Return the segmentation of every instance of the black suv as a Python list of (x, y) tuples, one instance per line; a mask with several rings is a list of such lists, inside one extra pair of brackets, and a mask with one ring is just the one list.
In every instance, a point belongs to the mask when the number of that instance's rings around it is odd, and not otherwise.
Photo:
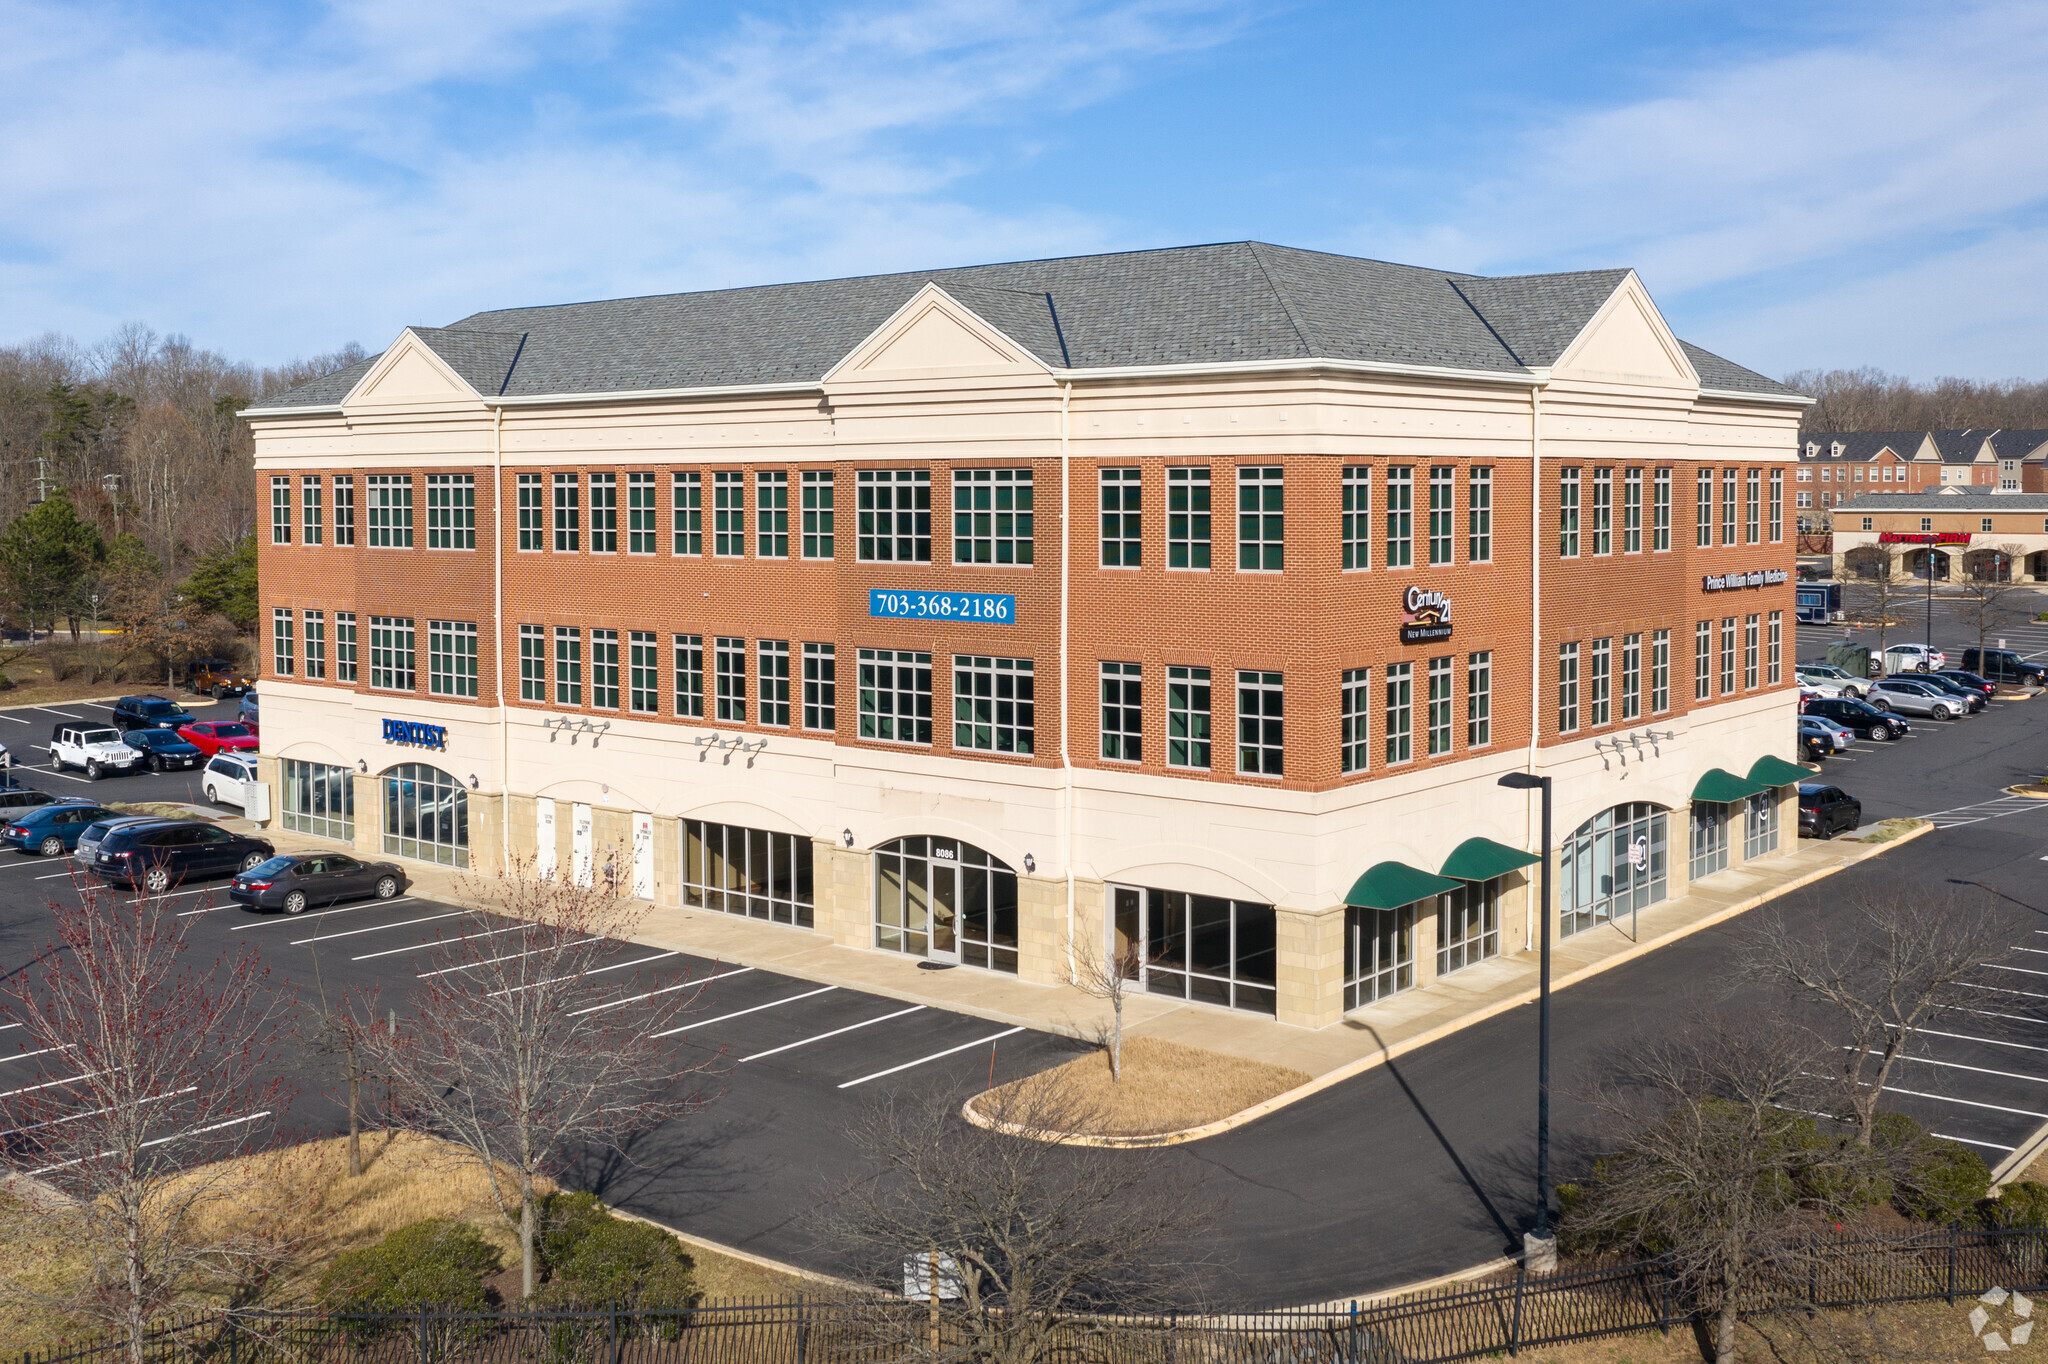
[(2048, 667), (2024, 660), (2015, 652), (2003, 649), (1985, 649), (1967, 648), (1962, 651), (1961, 668), (1978, 674), (1991, 681), (2016, 685), (2048, 686)]
[(1903, 716), (1877, 709), (1864, 701), (1846, 698), (1811, 698), (1803, 707), (1802, 713), (1823, 718), (1851, 730), (1860, 737), (1887, 740), (1898, 738), (1909, 731), (1910, 726)]
[(121, 697), (113, 708), (112, 721), (124, 733), (136, 729), (159, 728), (175, 729), (194, 722), (196, 718), (176, 703), (161, 696), (151, 695)]
[(1860, 826), (1862, 811), (1860, 801), (1834, 786), (1820, 783), (1802, 783), (1798, 786), (1800, 835), (1823, 839), (1832, 838), (1838, 833), (1852, 831)]
[(268, 841), (238, 835), (206, 820), (159, 820), (115, 827), (99, 842), (91, 869), (118, 887), (160, 893), (181, 882), (229, 876), (262, 863), (275, 854)]

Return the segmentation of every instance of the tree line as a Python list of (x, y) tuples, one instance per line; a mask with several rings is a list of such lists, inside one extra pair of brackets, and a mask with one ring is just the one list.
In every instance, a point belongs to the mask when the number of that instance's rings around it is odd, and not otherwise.
[(1981, 381), (1950, 377), (1923, 383), (1867, 365), (1858, 369), (1800, 370), (1783, 376), (1784, 384), (1817, 399), (1802, 417), (1803, 432), (1894, 431), (1973, 428), (2048, 429), (2048, 380)]

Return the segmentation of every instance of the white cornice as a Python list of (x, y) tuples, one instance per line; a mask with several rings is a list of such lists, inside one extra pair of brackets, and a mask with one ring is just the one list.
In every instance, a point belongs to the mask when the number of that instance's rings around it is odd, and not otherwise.
[(704, 398), (737, 397), (802, 393), (824, 393), (822, 381), (803, 381), (790, 383), (747, 385), (713, 385), (666, 389), (487, 397), (482, 400), (487, 407), (511, 407)]
[(1544, 383), (1547, 377), (1528, 371), (1501, 372), (1387, 362), (1369, 362), (1329, 358), (1295, 358), (1295, 359), (1073, 369), (1054, 368), (1049, 371), (1057, 381), (1081, 383), (1092, 380), (1192, 377), (1327, 370), (1337, 372), (1442, 379), (1530, 387)]

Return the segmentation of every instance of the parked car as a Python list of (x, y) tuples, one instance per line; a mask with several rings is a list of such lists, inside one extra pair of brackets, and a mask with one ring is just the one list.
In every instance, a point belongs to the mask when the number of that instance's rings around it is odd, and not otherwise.
[(97, 820), (83, 829), (73, 849), (73, 859), (81, 868), (90, 869), (95, 865), (98, 847), (109, 832), (122, 827), (159, 821), (161, 816), (116, 814)]
[(207, 694), (217, 701), (233, 696), (241, 696), (255, 685), (249, 675), (226, 659), (210, 658), (193, 661), (186, 666), (186, 685), (192, 692)]
[(143, 754), (123, 742), (121, 732), (109, 727), (77, 722), (58, 724), (53, 731), (49, 750), (52, 770), (61, 771), (68, 767), (84, 771), (89, 779), (96, 780), (108, 771), (124, 772), (133, 771), (142, 766)]
[(113, 722), (124, 732), (140, 728), (158, 728), (175, 729), (192, 722), (196, 718), (176, 703), (158, 695), (151, 695), (120, 697), (113, 709)]
[(1826, 742), (1828, 752), (1837, 752), (1845, 750), (1853, 745), (1856, 736), (1852, 730), (1833, 721), (1817, 716), (1800, 716), (1799, 729), (1802, 735), (1812, 733), (1819, 735)]
[(1989, 698), (1995, 694), (1997, 684), (1975, 673), (1960, 669), (1943, 669), (1929, 676), (1939, 677), (1955, 683), (1965, 688), (1974, 690)]
[(251, 690), (241, 698), (238, 708), (237, 720), (249, 728), (252, 734), (259, 733), (259, 695)]
[(4, 818), (17, 811), (54, 803), (57, 798), (36, 789), (10, 785), (0, 788), (0, 818)]
[(386, 862), (366, 863), (343, 853), (279, 855), (241, 872), (230, 882), (229, 899), (246, 906), (280, 910), (295, 916), (311, 906), (364, 897), (391, 899), (409, 888), (409, 879), (399, 866)]
[(247, 727), (236, 721), (196, 721), (179, 729), (177, 733), (199, 748), (208, 757), (223, 750), (255, 752), (258, 747), (258, 738)]
[(1909, 722), (1902, 716), (1876, 708), (1867, 701), (1843, 698), (1815, 700), (1807, 708), (1807, 715), (1828, 720), (1849, 729), (1858, 736), (1885, 741), (1897, 739), (1910, 731)]
[(0, 825), (0, 843), (22, 851), (48, 857), (60, 856), (75, 848), (83, 831), (99, 819), (110, 817), (117, 813), (89, 801), (65, 800), (17, 812)]
[(218, 752), (208, 761), (202, 779), (202, 790), (209, 801), (247, 808), (246, 786), (256, 781), (256, 766), (254, 756), (231, 752)]
[(1968, 714), (1984, 710), (1988, 702), (1988, 696), (1980, 690), (1966, 687), (1937, 671), (1912, 675), (1911, 680), (1925, 687), (1933, 688), (1965, 703)]
[(268, 841), (237, 834), (205, 820), (157, 820), (110, 830), (99, 843), (92, 869), (117, 887), (161, 893), (180, 883), (232, 875), (268, 860), (276, 852)]
[(1801, 683), (1826, 683), (1836, 685), (1843, 695), (1860, 699), (1868, 685), (1868, 680), (1854, 675), (1841, 668), (1825, 663), (1803, 663), (1795, 665), (1795, 675)]
[(1838, 685), (1823, 681), (1811, 681), (1801, 678), (1798, 683), (1798, 691), (1803, 700), (1830, 698), (1837, 698), (1843, 695), (1843, 691)]
[(1802, 759), (1818, 762), (1829, 756), (1833, 750), (1833, 743), (1824, 731), (1809, 729), (1802, 726), (1797, 733), (1799, 754)]
[(2004, 649), (1985, 649), (1965, 648), (1961, 656), (1961, 667), (2000, 684), (2018, 686), (2048, 686), (2048, 666), (2024, 660), (2015, 652)]
[(1887, 672), (1896, 673), (1906, 671), (1928, 671), (1937, 670), (1946, 666), (1947, 657), (1944, 651), (1922, 644), (1909, 643), (1889, 646), (1884, 653), (1884, 662)]
[(1960, 698), (1954, 698), (1916, 678), (1897, 676), (1874, 681), (1869, 693), (1868, 703), (1880, 709), (1928, 716), (1938, 720), (1954, 719), (1965, 713), (1966, 705)]
[(142, 754), (144, 763), (153, 771), (161, 772), (193, 768), (204, 760), (201, 750), (175, 730), (150, 728), (131, 730), (122, 737), (122, 741)]
[(1798, 788), (1799, 804), (1799, 827), (1801, 836), (1827, 839), (1843, 832), (1853, 831), (1860, 826), (1862, 811), (1860, 801), (1834, 786), (1821, 783), (1801, 783)]

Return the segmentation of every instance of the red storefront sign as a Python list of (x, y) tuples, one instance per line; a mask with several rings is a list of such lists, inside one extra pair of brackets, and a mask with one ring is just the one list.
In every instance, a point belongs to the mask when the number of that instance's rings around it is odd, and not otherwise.
[(1944, 532), (1928, 533), (1890, 532), (1879, 532), (1878, 544), (1943, 545), (1969, 545), (1972, 534), (1965, 532)]

